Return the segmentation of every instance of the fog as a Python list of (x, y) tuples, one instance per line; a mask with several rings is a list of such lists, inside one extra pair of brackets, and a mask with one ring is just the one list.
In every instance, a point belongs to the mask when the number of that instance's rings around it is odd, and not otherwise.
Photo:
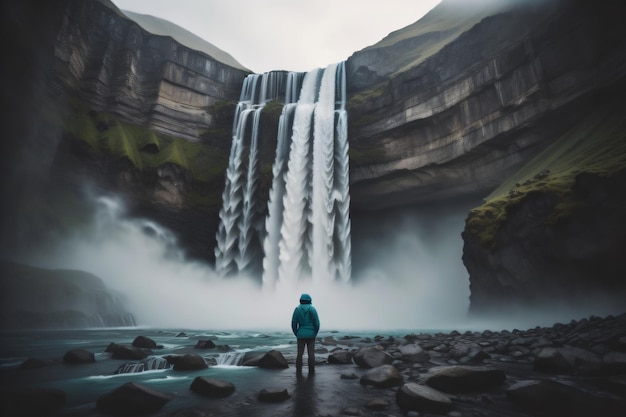
[(302, 291), (309, 293), (320, 316), (323, 331), (340, 330), (402, 330), (406, 331), (530, 327), (540, 324), (551, 325), (558, 319), (576, 318), (570, 310), (561, 314), (526, 314), (484, 321), (470, 320), (467, 316), (469, 301), (469, 278), (461, 260), (462, 252), (461, 234), (466, 213), (476, 200), (442, 207), (413, 208), (388, 212), (383, 215), (357, 214), (353, 220), (353, 277), (349, 284), (300, 282), (292, 285), (277, 284), (275, 289), (262, 288), (258, 278), (244, 277), (219, 278), (208, 264), (186, 260), (172, 233), (147, 220), (126, 218), (121, 201), (108, 197), (98, 199), (98, 209), (90, 226), (59, 242), (54, 248), (39, 256), (31, 254), (29, 263), (42, 267), (80, 269), (101, 277), (109, 288), (125, 295), (128, 308), (140, 326), (187, 329), (289, 330), (291, 315)]

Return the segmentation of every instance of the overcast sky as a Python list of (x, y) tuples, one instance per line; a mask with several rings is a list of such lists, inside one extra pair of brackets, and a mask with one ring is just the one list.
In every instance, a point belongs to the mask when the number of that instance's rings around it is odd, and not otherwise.
[(440, 0), (238, 0), (112, 0), (120, 9), (154, 16), (168, 20), (186, 29), (230, 54), (244, 66), (257, 73), (273, 70), (307, 71), (345, 60), (353, 53), (377, 42), (391, 32), (415, 22), (435, 6)]

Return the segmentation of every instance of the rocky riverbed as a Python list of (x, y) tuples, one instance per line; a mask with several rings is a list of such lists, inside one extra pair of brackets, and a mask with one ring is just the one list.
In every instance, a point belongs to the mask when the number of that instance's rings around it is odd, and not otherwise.
[[(597, 317), (523, 330), (432, 333), (412, 333), (401, 336), (369, 336), (326, 333), (318, 339), (316, 373), (295, 374), (295, 345), (252, 351), (239, 356), (238, 365), (224, 373), (216, 361), (216, 351), (228, 352), (231, 348), (204, 338), (173, 354), (157, 355), (161, 347), (149, 337), (137, 336), (132, 344), (110, 343), (103, 352), (91, 352), (86, 349), (70, 349), (60, 358), (29, 358), (16, 366), (2, 370), (2, 416), (54, 415), (71, 416), (144, 415), (166, 417), (257, 416), (451, 416), (494, 416), (502, 417), (541, 416), (552, 417), (623, 416), (626, 409), (626, 313), (619, 316)], [(66, 398), (72, 396), (72, 385), (63, 390), (46, 383), (55, 366), (69, 367), (73, 370), (110, 366), (116, 361), (116, 373), (136, 367), (168, 368), (164, 381), (182, 379), (184, 383), (174, 386), (149, 384), (132, 373), (104, 388), (81, 406), (68, 406)]]

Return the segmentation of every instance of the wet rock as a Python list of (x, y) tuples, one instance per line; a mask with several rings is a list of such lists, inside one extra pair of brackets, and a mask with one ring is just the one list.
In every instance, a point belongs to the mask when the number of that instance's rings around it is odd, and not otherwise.
[(263, 355), (258, 362), (258, 366), (261, 368), (283, 369), (289, 367), (288, 363), (282, 353), (276, 350), (271, 350)]
[(139, 360), (153, 354), (152, 350), (146, 349), (138, 348), (130, 346), (112, 343), (104, 351), (112, 353), (112, 358), (117, 359)]
[(131, 416), (152, 413), (159, 410), (173, 398), (169, 395), (133, 382), (129, 382), (108, 393), (101, 396), (97, 399), (96, 405), (97, 409), (106, 413), (118, 416)]
[(281, 402), (287, 400), (290, 396), (287, 389), (281, 388), (265, 388), (260, 391), (258, 395), (258, 400), (262, 402)]
[(216, 347), (215, 343), (211, 340), (200, 340), (196, 343), (195, 348), (202, 349), (211, 349), (216, 348)]
[(53, 362), (50, 360), (35, 358), (29, 358), (20, 364), (19, 369), (24, 370), (38, 369), (41, 368), (45, 367), (51, 364)]
[(381, 349), (374, 347), (367, 347), (359, 349), (354, 355), (353, 358), (354, 363), (358, 366), (362, 368), (373, 368), (392, 363), (393, 361), (393, 357)]
[(535, 357), (534, 364), (534, 368), (539, 371), (558, 374), (572, 374), (574, 373), (587, 375), (599, 373), (602, 369), (603, 365), (602, 361), (599, 356), (587, 350), (571, 346), (566, 346), (562, 347), (549, 347), (541, 349)]
[(521, 409), (535, 416), (546, 417), (580, 417), (597, 416), (612, 417), (622, 416), (625, 404), (624, 399), (601, 397), (574, 387), (550, 380), (528, 380), (519, 382), (508, 388), (506, 392), (507, 397)]
[(401, 385), (403, 382), (403, 378), (397, 368), (392, 365), (383, 365), (369, 370), (361, 377), (360, 382), (363, 385), (371, 385), (377, 388), (387, 388)]
[(225, 380), (203, 377), (196, 377), (189, 388), (195, 392), (204, 396), (211, 397), (226, 397), (232, 394), (235, 390), (235, 385)]
[(432, 388), (412, 382), (410, 382), (399, 388), (396, 394), (396, 402), (402, 409), (422, 412), (445, 413), (453, 409), (454, 407), (449, 397), (442, 393)]
[(353, 416), (361, 416), (362, 414), (362, 412), (357, 408), (352, 407), (350, 408), (345, 409), (342, 411), (342, 415)]
[(331, 364), (352, 364), (353, 355), (349, 351), (341, 350), (343, 351), (339, 351), (331, 353), (328, 357), (328, 363)]
[(340, 377), (342, 379), (357, 379), (359, 378), (356, 374), (352, 373), (348, 374), (342, 373)]
[(175, 360), (173, 369), (176, 371), (183, 371), (196, 370), (203, 369), (208, 367), (204, 359), (200, 356), (196, 354), (186, 354), (176, 360)]
[(152, 339), (145, 336), (137, 336), (132, 343), (133, 348), (134, 347), (141, 348), (145, 348), (149, 349), (158, 348), (158, 346), (156, 342)]
[(422, 362), (426, 361), (430, 359), (430, 355), (425, 351), (419, 345), (415, 344), (409, 344), (407, 345), (399, 346), (399, 350), (402, 356), (401, 357), (403, 361), (412, 362)]
[(366, 406), (368, 409), (376, 411), (380, 411), (384, 410), (388, 408), (390, 404), (386, 399), (380, 398), (375, 398), (368, 402)]
[(65, 392), (59, 389), (51, 388), (31, 388), (33, 389), (5, 390), (0, 391), (0, 415), (7, 416), (25, 417), (55, 415), (63, 408), (67, 401)]
[(93, 353), (83, 349), (74, 349), (65, 353), (63, 357), (63, 361), (67, 363), (76, 364), (92, 363), (95, 362), (95, 356)]
[(489, 389), (503, 383), (506, 377), (503, 371), (496, 369), (491, 369), (484, 367), (458, 366), (450, 366), (436, 369), (433, 374), (426, 379), (425, 384), (431, 387), (448, 393), (467, 392), (474, 392)]

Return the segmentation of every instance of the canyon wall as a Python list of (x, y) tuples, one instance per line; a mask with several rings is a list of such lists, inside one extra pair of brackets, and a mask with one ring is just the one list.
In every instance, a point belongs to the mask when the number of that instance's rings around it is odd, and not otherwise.
[[(622, 288), (619, 268), (603, 269), (599, 263), (621, 258), (622, 202), (612, 195), (593, 207), (580, 191), (586, 172), (604, 189), (620, 190), (619, 167), (624, 165), (620, 99), (626, 86), (626, 37), (618, 4), (557, 0), (471, 2), (445, 0), (419, 21), (348, 57), (347, 67), (352, 214), (432, 202), (446, 205), (459, 198), (485, 197), (485, 204), (469, 213), (465, 233), (465, 263), (470, 274), (473, 308), (479, 310), (498, 300), (530, 301), (547, 288), (560, 289), (575, 281), (580, 288), (594, 287), (594, 270), (610, 276), (598, 287), (611, 291)], [(210, 44), (189, 46), (176, 35), (192, 36), (170, 23), (171, 36), (150, 33), (151, 18), (137, 15), (126, 16), (107, 0), (66, 0), (42, 4), (32, 1), (2, 3), (2, 16), (12, 65), (2, 66), (3, 107), (14, 109), (3, 125), (7, 142), (2, 164), (3, 222), (2, 244), (5, 251), (20, 247), (28, 249), (83, 221), (90, 208), (74, 201), (84, 181), (100, 192), (122, 195), (129, 205), (129, 215), (150, 217), (174, 231), (190, 257), (212, 262), (224, 176), (230, 147), (232, 119), (242, 82), (249, 71)], [(536, 243), (549, 237), (557, 247), (576, 241), (603, 248), (604, 256), (587, 256), (584, 268), (574, 261), (585, 253), (581, 247), (549, 257)], [(270, 152), (281, 107), (279, 102), (264, 114), (262, 131), (264, 163), (273, 160)], [(562, 149), (583, 142), (587, 160), (576, 154), (561, 164)], [(599, 216), (619, 225), (605, 234), (591, 233)], [(598, 207), (612, 207), (610, 216), (599, 214)], [(550, 277), (576, 275), (572, 281)], [(571, 131), (586, 132), (582, 140)], [(546, 233), (525, 233), (543, 228)], [(602, 230), (611, 229), (604, 221)]]

